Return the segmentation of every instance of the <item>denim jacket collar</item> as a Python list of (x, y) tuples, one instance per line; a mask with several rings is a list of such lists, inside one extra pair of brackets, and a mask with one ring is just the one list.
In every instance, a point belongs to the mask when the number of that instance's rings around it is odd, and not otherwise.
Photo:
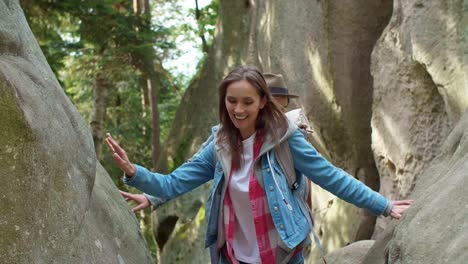
[[(221, 162), (221, 164), (225, 170), (224, 173), (227, 174), (231, 171), (231, 156), (228, 150), (227, 145), (222, 142), (221, 143), (216, 140), (215, 143), (215, 147), (217, 159)], [(274, 148), (276, 144), (272, 139), (270, 135), (266, 135), (258, 157), (261, 157), (267, 152)], [(278, 144), (288, 139), (298, 128), (293, 122), (287, 119), (288, 123), (288, 127), (286, 131), (279, 141)]]

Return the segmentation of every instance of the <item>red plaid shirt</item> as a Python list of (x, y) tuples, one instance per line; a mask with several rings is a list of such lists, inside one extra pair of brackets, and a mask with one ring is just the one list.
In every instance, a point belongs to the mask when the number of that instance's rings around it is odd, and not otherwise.
[[(250, 208), (252, 213), (260, 256), (261, 262), (264, 263), (276, 263), (276, 253), (278, 246), (279, 235), (276, 230), (269, 209), (265, 193), (263, 189), (254, 176), (254, 170), (252, 166), (249, 172), (249, 188)], [(239, 263), (235, 256), (235, 252), (233, 252), (232, 244), (234, 236), (236, 219), (228, 187), (224, 201), (224, 228), (226, 236), (226, 247), (224, 251), (227, 258), (231, 263)], [(258, 156), (263, 140), (261, 133), (257, 133), (254, 143), (253, 156), (254, 161)], [(231, 179), (232, 171), (230, 173), (229, 180)]]

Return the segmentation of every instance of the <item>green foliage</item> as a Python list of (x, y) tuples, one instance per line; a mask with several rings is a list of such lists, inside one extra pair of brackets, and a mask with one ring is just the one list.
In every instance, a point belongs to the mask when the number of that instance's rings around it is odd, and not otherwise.
[(207, 42), (208, 46), (211, 46), (214, 34), (215, 27), (217, 19), (218, 13), (219, 4), (219, 0), (213, 0), (210, 4), (204, 7), (199, 9), (199, 12), (197, 17), (198, 27), (198, 35), (203, 35)]
[[(150, 168), (152, 163), (151, 160), (151, 117), (148, 109), (144, 109), (141, 103), (141, 94), (134, 91), (139, 89), (139, 84), (140, 78), (136, 75), (130, 75), (128, 79), (117, 83), (116, 88), (117, 92), (110, 95), (107, 110), (105, 125), (105, 131), (109, 131), (113, 136), (122, 146), (127, 152), (133, 161)], [(104, 158), (103, 163), (108, 172), (112, 175), (118, 176), (115, 180), (117, 185), (121, 187), (121, 171), (114, 164), (111, 153), (105, 147), (103, 156)]]
[(78, 29), (77, 20), (69, 15), (54, 11), (49, 10), (42, 1), (25, 1), (21, 1), (26, 18), (46, 58), (54, 73), (57, 75), (59, 70), (65, 66), (63, 62), (64, 58), (69, 54), (76, 51), (80, 48), (80, 43), (78, 42), (76, 33)]
[[(178, 56), (180, 52), (175, 45), (181, 39), (195, 41), (201, 33), (211, 43), (218, 9), (218, 0), (200, 9), (197, 16), (198, 28), (194, 28), (188, 23), (180, 23), (177, 17), (185, 16), (178, 0), (151, 2), (155, 17), (152, 21), (146, 14), (134, 15), (132, 1), (108, 0), (95, 1), (91, 0), (21, 0), (22, 5), (29, 23), (51, 67), (56, 74), (66, 93), (87, 121), (89, 121), (93, 103), (93, 85), (95, 77), (99, 73), (106, 77), (109, 84), (107, 114), (105, 122), (105, 131), (109, 131), (126, 146), (127, 151), (133, 159), (147, 166), (151, 165), (151, 121), (148, 107), (142, 104), (141, 76), (152, 72), (149, 63), (162, 61)], [(167, 137), (172, 121), (181, 98), (175, 92), (174, 86), (183, 92), (190, 80), (185, 76), (179, 74), (174, 76), (169, 76), (162, 81), (163, 85), (159, 89), (159, 102), (161, 142)], [(118, 175), (110, 163), (107, 158), (102, 162), (112, 175)], [(108, 157), (106, 150), (103, 156)]]

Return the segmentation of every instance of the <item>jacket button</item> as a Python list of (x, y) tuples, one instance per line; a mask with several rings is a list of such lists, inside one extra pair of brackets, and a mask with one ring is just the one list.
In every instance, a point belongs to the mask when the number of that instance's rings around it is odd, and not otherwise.
[(281, 231), (282, 230), (284, 230), (284, 225), (282, 223), (280, 226)]
[(272, 187), (271, 185), (269, 188), (270, 191), (273, 191), (274, 189), (273, 185)]
[(270, 168), (267, 168), (267, 172), (270, 172)]
[(276, 205), (274, 208), (274, 211), (278, 211), (278, 207)]

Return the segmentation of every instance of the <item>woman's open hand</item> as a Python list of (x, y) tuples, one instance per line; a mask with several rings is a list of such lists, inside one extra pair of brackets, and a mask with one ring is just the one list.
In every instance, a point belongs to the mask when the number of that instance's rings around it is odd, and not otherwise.
[(112, 137), (109, 132), (108, 134), (107, 132), (105, 141), (107, 145), (113, 154), (113, 158), (119, 168), (125, 173), (127, 177), (131, 177), (135, 175), (136, 170), (134, 165), (130, 162), (125, 152)]
[(392, 201), (393, 205), (392, 211), (391, 211), (390, 215), (391, 217), (396, 219), (400, 219), (407, 209), (413, 204), (414, 200), (401, 200), (397, 201)]
[(142, 194), (135, 194), (129, 193), (122, 191), (119, 190), (120, 194), (124, 197), (126, 201), (135, 201), (137, 205), (133, 208), (132, 209), (132, 210), (134, 213), (140, 210), (147, 208), (150, 204), (150, 203), (146, 196)]

